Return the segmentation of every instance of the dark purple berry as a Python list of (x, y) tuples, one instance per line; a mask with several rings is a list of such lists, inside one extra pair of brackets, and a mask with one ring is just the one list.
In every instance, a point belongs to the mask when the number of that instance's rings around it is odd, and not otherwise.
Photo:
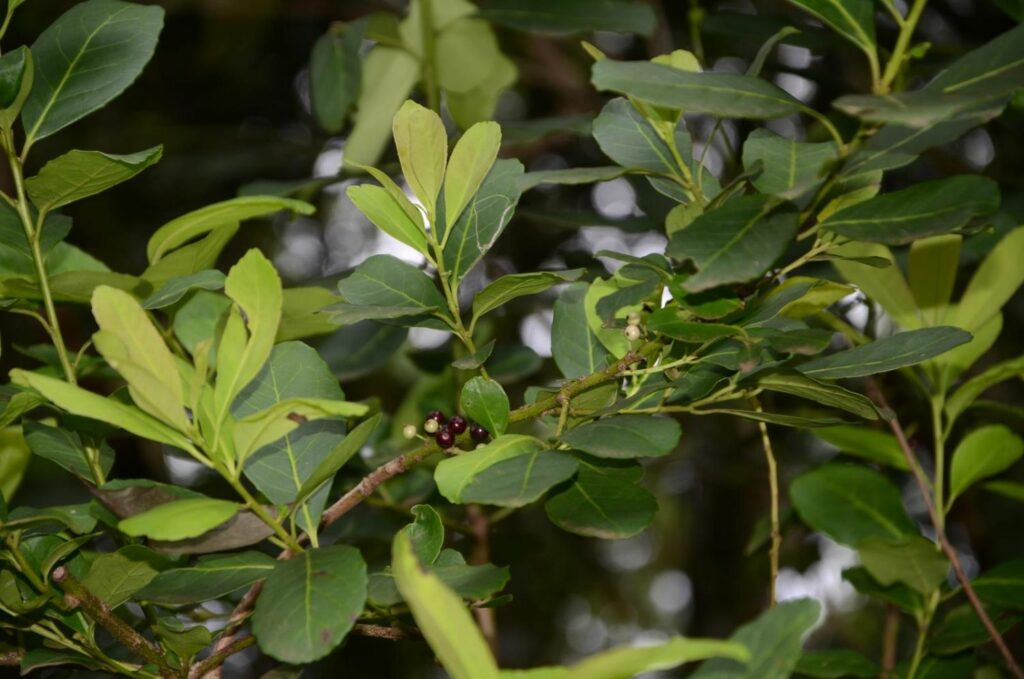
[(426, 417), (427, 420), (433, 420), (437, 422), (442, 425), (446, 423), (447, 419), (443, 413), (438, 410), (434, 410), (429, 413)]
[(485, 443), (489, 438), (489, 433), (485, 428), (478, 424), (475, 423), (470, 426), (470, 435), (473, 441), (477, 443)]
[(448, 427), (454, 434), (459, 435), (466, 431), (468, 424), (463, 416), (453, 415), (448, 422)]
[(443, 427), (436, 432), (435, 439), (438, 445), (443, 449), (449, 449), (455, 444), (455, 436), (449, 428)]

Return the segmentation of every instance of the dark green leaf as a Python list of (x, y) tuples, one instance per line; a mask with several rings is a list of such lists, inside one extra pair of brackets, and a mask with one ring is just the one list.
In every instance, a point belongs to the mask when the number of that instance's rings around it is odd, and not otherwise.
[(796, 5), (811, 13), (828, 25), (835, 31), (854, 44), (862, 51), (874, 58), (875, 52), (874, 8), (872, 0), (789, 0), (792, 4)]
[(478, 318), (516, 298), (528, 295), (539, 294), (558, 284), (575, 281), (585, 272), (582, 268), (564, 271), (541, 271), (519, 274), (510, 274), (501, 277), (491, 283), (476, 295), (473, 302), (473, 318)]
[[(989, 632), (981, 622), (973, 609), (968, 604), (949, 610), (929, 641), (928, 648), (929, 652), (938, 655), (951, 655), (985, 643), (990, 640)], [(993, 616), (992, 622), (1000, 633), (1005, 634), (1022, 620), (1017, 614), (1000, 617)]]
[(651, 35), (656, 28), (656, 18), (652, 9), (648, 6), (612, 0), (560, 0), (556, 4), (542, 0), (495, 0), (488, 3), (480, 14), (495, 23), (523, 30), (562, 34), (598, 30), (613, 31)]
[(134, 594), (137, 600), (173, 606), (198, 603), (222, 597), (262, 580), (274, 569), (276, 563), (274, 559), (262, 553), (249, 551), (235, 554), (202, 557), (191, 567), (170, 569), (159, 573), (144, 587)]
[(0, 109), (7, 109), (15, 103), (18, 96), (22, 89), (26, 72), (31, 76), (30, 70), (32, 66), (28, 63), (30, 53), (27, 47), (22, 46), (3, 55), (0, 59)]
[(295, 502), (302, 502), (312, 495), (340, 469), (367, 441), (381, 420), (381, 415), (378, 413), (362, 423), (346, 434), (344, 438), (319, 464), (308, 476), (297, 493)]
[(919, 594), (903, 584), (898, 583), (888, 586), (883, 586), (875, 580), (865, 568), (859, 566), (842, 571), (842, 576), (860, 593), (893, 604), (907, 611), (914, 612), (921, 612), (924, 607), (923, 599)]
[(878, 583), (884, 587), (897, 583), (902, 583), (923, 595), (928, 596), (940, 586), (949, 571), (949, 562), (935, 544), (923, 538), (914, 536), (895, 539), (871, 537), (860, 542), (857, 546), (861, 561), (866, 569)]
[(1007, 608), (1024, 609), (1024, 559), (1018, 559), (1000, 564), (987, 571), (971, 582), (978, 596), (987, 604)]
[(879, 676), (879, 668), (875, 663), (861, 654), (854, 651), (843, 649), (827, 650), (804, 651), (796, 665), (795, 670), (797, 674), (822, 679), (839, 679), (843, 677), (854, 677), (866, 679)]
[(812, 360), (798, 367), (806, 375), (820, 379), (834, 379), (866, 376), (885, 372), (922, 362), (971, 340), (971, 335), (961, 329), (949, 326), (940, 326), (899, 333), (847, 350)]
[(184, 276), (172, 278), (168, 281), (153, 294), (144, 301), (143, 305), (144, 309), (158, 309), (167, 307), (176, 303), (193, 290), (207, 290), (214, 291), (223, 289), (225, 277), (221, 271), (208, 269)]
[(509, 400), (501, 386), (496, 381), (480, 377), (475, 377), (465, 384), (461, 393), (460, 402), (462, 410), (465, 414), (485, 428), (491, 435), (496, 437), (504, 434), (508, 425), (509, 413)]
[(42, 211), (50, 211), (101, 192), (133, 177), (159, 161), (162, 155), (162, 145), (139, 152), (125, 155), (116, 155), (93, 151), (72, 150), (44, 165), (38, 174), (25, 180), (26, 190), (37, 208)]
[(341, 32), (331, 29), (317, 40), (310, 55), (310, 97), (313, 112), (319, 126), (332, 135), (341, 131), (348, 113), (360, 92), (362, 67), (359, 55), (366, 23), (359, 21), (349, 25)]
[[(638, 168), (662, 175), (683, 176), (683, 171), (670, 148), (660, 136), (653, 126), (627, 99), (619, 97), (607, 103), (593, 122), (593, 136), (605, 154), (624, 168)], [(688, 162), (692, 157), (691, 141), (684, 122), (680, 122), (676, 132), (676, 145), (683, 162)]]
[(718, 323), (701, 322), (694, 320), (692, 316), (673, 307), (669, 306), (654, 312), (648, 317), (646, 326), (648, 331), (660, 334), (689, 343), (702, 343), (722, 338), (732, 337), (745, 334), (742, 327)]
[(677, 446), (681, 435), (681, 429), (678, 422), (671, 418), (646, 415), (615, 415), (590, 422), (569, 431), (562, 436), (562, 441), (573, 448), (597, 457), (623, 459), (628, 458), (661, 456), (669, 453)]
[(827, 406), (842, 409), (869, 420), (877, 419), (878, 415), (874, 405), (869, 399), (862, 395), (835, 385), (818, 381), (794, 371), (779, 370), (758, 374), (756, 380), (758, 386), (767, 390), (794, 395)]
[(431, 314), (436, 310), (447, 309), (447, 305), (433, 281), (426, 273), (394, 257), (387, 255), (374, 255), (365, 260), (350, 276), (339, 282), (338, 289), (345, 301), (353, 305), (375, 307), (393, 307), (409, 309), (418, 309), (420, 314)]
[(551, 345), (554, 361), (566, 379), (573, 379), (593, 373), (605, 366), (608, 352), (589, 328), (586, 311), (585, 300), (588, 284), (584, 283), (576, 283), (567, 287), (555, 302), (551, 336)]
[(100, 555), (93, 561), (87, 574), (82, 580), (82, 584), (112, 608), (118, 607), (155, 578), (159, 568), (166, 566), (166, 560), (148, 549), (139, 545), (129, 545), (114, 552)]
[(635, 535), (651, 524), (658, 509), (657, 501), (653, 495), (636, 484), (642, 472), (640, 467), (632, 466), (598, 464), (597, 459), (580, 459), (579, 472), (568, 487), (550, 497), (544, 506), (549, 519), (563, 530), (586, 536), (607, 539), (620, 539)]
[(57, 428), (33, 421), (26, 421), (23, 428), (25, 440), (33, 454), (52, 461), (63, 468), (84, 479), (92, 481), (95, 477), (89, 462), (90, 453), (95, 455), (98, 468), (106, 476), (114, 463), (114, 451), (104, 443), (100, 445), (92, 447), (92, 453), (88, 452), (78, 433), (65, 429)]
[(742, 156), (744, 168), (750, 173), (759, 161), (763, 170), (752, 178), (752, 183), (760, 192), (788, 198), (794, 198), (812, 191), (823, 181), (828, 164), (836, 159), (838, 155), (835, 144), (831, 142), (819, 143), (796, 142), (777, 135), (765, 129), (756, 129), (744, 142)]

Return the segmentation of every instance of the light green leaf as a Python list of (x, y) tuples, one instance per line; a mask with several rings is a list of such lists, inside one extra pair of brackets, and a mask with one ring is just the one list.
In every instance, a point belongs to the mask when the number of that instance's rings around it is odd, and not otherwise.
[(189, 427), (180, 374), (175, 359), (160, 334), (138, 302), (129, 294), (111, 287), (101, 286), (94, 291), (92, 299), (93, 314), (100, 329), (93, 337), (94, 343), (109, 365), (120, 373), (128, 383), (130, 393), (134, 402), (142, 409), (180, 431), (187, 431)]
[(736, 660), (714, 659), (705, 663), (692, 675), (693, 679), (788, 679), (800, 656), (804, 638), (821, 616), (821, 605), (813, 599), (796, 599), (783, 602), (761, 614), (756, 620), (741, 627), (732, 636), (729, 640), (746, 646), (750, 654), (749, 662), (742, 664)]
[(326, 456), (307, 478), (298, 492), (295, 501), (301, 503), (311, 496), (337, 472), (352, 456), (356, 454), (369, 438), (381, 420), (381, 415), (378, 413), (356, 427), (345, 435), (344, 439)]
[[(848, 259), (833, 259), (831, 263), (845, 280), (855, 285), (870, 299), (878, 303), (904, 329), (918, 329), (921, 325), (921, 321), (915, 300), (907, 282), (899, 266), (895, 264), (892, 252), (885, 245), (874, 243), (850, 242), (832, 249), (832, 252)], [(856, 260), (856, 258), (883, 258), (893, 263), (884, 268), (877, 268)]]
[(862, 395), (835, 385), (815, 380), (795, 371), (779, 371), (758, 373), (756, 380), (758, 386), (767, 390), (794, 395), (827, 406), (845, 410), (865, 419), (873, 420), (878, 418), (877, 410), (870, 400)]
[(761, 276), (784, 252), (798, 228), (797, 213), (789, 208), (776, 209), (776, 202), (767, 195), (740, 197), (715, 210), (702, 214), (688, 226), (673, 235), (666, 252), (675, 259), (693, 261), (698, 271), (682, 284), (688, 292), (698, 292), (728, 283), (743, 283)]
[(503, 435), (508, 425), (510, 408), (508, 398), (503, 388), (496, 381), (481, 377), (474, 377), (464, 385), (460, 399), (462, 411), (469, 417), (485, 428), (492, 436), (497, 437)]
[(187, 294), (193, 290), (219, 290), (223, 288), (225, 283), (225, 275), (220, 271), (208, 269), (184, 276), (173, 278), (168, 281), (142, 303), (144, 309), (158, 309), (170, 306), (178, 302)]
[(962, 240), (960, 234), (949, 234), (919, 239), (911, 244), (908, 267), (909, 284), (924, 321), (927, 325), (938, 325), (944, 322), (956, 279)]
[(927, 597), (938, 588), (945, 579), (949, 569), (949, 562), (935, 544), (921, 537), (916, 536), (896, 539), (874, 537), (863, 540), (856, 547), (863, 565), (874, 578), (883, 586), (889, 586), (899, 581)]
[(478, 86), (464, 92), (446, 91), (446, 102), (448, 110), (458, 127), (465, 129), (479, 122), (491, 120), (494, 116), (500, 98), (518, 79), (518, 70), (514, 61), (498, 51), (494, 60), (492, 69)]
[(488, 3), (481, 14), (490, 21), (521, 30), (559, 34), (601, 30), (652, 35), (657, 25), (657, 18), (649, 6), (621, 2), (616, 0), (560, 0), (556, 3), (540, 0), (495, 0)]
[(744, 168), (750, 173), (759, 161), (762, 165), (762, 171), (752, 177), (752, 183), (760, 192), (787, 198), (796, 198), (812, 191), (823, 182), (828, 165), (838, 157), (836, 146), (831, 142), (818, 143), (800, 142), (787, 139), (762, 128), (751, 133), (743, 144), (742, 155)]
[(526, 191), (541, 185), (553, 184), (558, 185), (576, 185), (589, 184), (611, 180), (629, 173), (628, 168), (612, 165), (614, 166), (606, 166), (560, 169), (556, 170), (543, 170), (528, 172), (520, 177), (520, 190)]
[(351, 402), (326, 399), (300, 397), (285, 399), (266, 409), (238, 420), (234, 424), (232, 432), (236, 455), (239, 461), (243, 462), (259, 449), (276, 441), (296, 429), (300, 424), (327, 417), (356, 417), (364, 415), (368, 410), (368, 406)]
[(309, 76), (311, 107), (317, 122), (327, 133), (336, 134), (341, 131), (349, 111), (359, 95), (361, 86), (362, 65), (359, 53), (362, 44), (366, 21), (357, 21), (346, 26), (341, 32), (332, 27), (315, 43), (310, 56)]
[(426, 208), (428, 215), (435, 216), (437, 198), (442, 185), (448, 153), (447, 136), (443, 123), (436, 113), (408, 99), (399, 109), (393, 120), (392, 129), (403, 173), (413, 192)]
[(793, 480), (790, 489), (790, 497), (802, 520), (811, 527), (846, 545), (855, 546), (868, 538), (898, 539), (919, 534), (907, 515), (898, 489), (882, 475), (863, 467), (837, 463), (828, 463)]
[(127, 535), (134, 537), (144, 536), (157, 540), (178, 540), (196, 537), (228, 521), (243, 507), (233, 502), (209, 498), (196, 498), (167, 502), (119, 522), (118, 529)]
[[(440, 582), (467, 601), (476, 602), (489, 600), (505, 587), (509, 580), (509, 569), (505, 567), (497, 567), (492, 564), (466, 565), (461, 553), (445, 548), (434, 563), (426, 567), (427, 572), (437, 576)], [(391, 607), (402, 603), (403, 599), (396, 586), (390, 568), (382, 572), (371, 574), (368, 599), (374, 606)]]
[(991, 387), (1006, 380), (1024, 376), (1024, 354), (1016, 358), (996, 364), (961, 384), (953, 394), (947, 398), (945, 408), (946, 415), (951, 422), (955, 420), (980, 396)]
[(482, 122), (474, 125), (465, 132), (453, 149), (444, 180), (444, 191), (446, 232), (451, 229), (478, 190), (493, 166), (501, 143), (501, 128), (495, 122)]
[(422, 220), (418, 214), (411, 215), (408, 210), (396, 197), (395, 193), (387, 188), (365, 184), (348, 187), (346, 194), (353, 203), (373, 224), (392, 237), (424, 254), (429, 251), (425, 231), (422, 225)]
[(454, 287), (495, 243), (512, 217), (522, 191), (521, 184), (523, 166), (519, 161), (510, 159), (499, 159), (494, 164), (472, 199), (453, 226), (445, 231), (443, 238), (444, 246), (443, 256), (445, 267), (450, 276), (450, 282)]
[(444, 541), (444, 527), (439, 514), (430, 505), (416, 505), (411, 510), (415, 521), (402, 528), (402, 532), (406, 534), (411, 542), (417, 559), (421, 564), (430, 565), (436, 561), (441, 552)]
[(7, 502), (11, 499), (19, 487), (31, 458), (31, 454), (25, 439), (17, 428), (0, 429), (0, 501), (0, 516), (6, 513)]
[(126, 405), (113, 399), (104, 397), (58, 379), (27, 371), (18, 369), (11, 371), (12, 382), (35, 389), (48, 400), (69, 413), (107, 423), (141, 437), (187, 450), (195, 450), (188, 439), (159, 420), (132, 406)]
[[(446, 25), (437, 36), (435, 50), (435, 59), (438, 85), (447, 92), (464, 95), (485, 89), (490, 84), (488, 80), (498, 69), (500, 61), (504, 59), (493, 28), (488, 22), (475, 17), (458, 17)], [(412, 4), (417, 10), (422, 3), (417, 2)], [(421, 33), (420, 27), (415, 25), (414, 32)], [(473, 12), (476, 7), (467, 7), (468, 11)], [(411, 12), (408, 23), (414, 18)]]
[(652, 494), (637, 484), (643, 473), (642, 468), (634, 464), (580, 457), (578, 473), (569, 487), (551, 496), (544, 506), (549, 519), (562, 529), (576, 534), (604, 539), (620, 539), (634, 536), (649, 526), (658, 510), (658, 502)]
[(500, 462), (537, 452), (546, 448), (543, 442), (533, 437), (509, 434), (498, 437), (487, 445), (470, 452), (464, 453), (442, 460), (435, 469), (434, 477), (439, 491), (445, 498), (454, 503), (463, 503), (462, 497), (465, 490), (472, 485), (477, 476)]
[(481, 633), (459, 597), (444, 586), (437, 576), (423, 570), (417, 559), (409, 536), (399, 531), (393, 541), (392, 564), (395, 581), (402, 596), (408, 604), (418, 626), (442, 665), (454, 679), (496, 679), (498, 675), (497, 665)]
[(573, 448), (597, 457), (622, 459), (641, 457), (654, 457), (668, 454), (677, 446), (681, 435), (681, 429), (678, 422), (671, 418), (646, 415), (613, 415), (584, 424), (562, 435), (561, 440)]
[(162, 155), (162, 145), (139, 152), (125, 155), (106, 154), (98, 151), (72, 150), (45, 164), (36, 176), (28, 178), (25, 182), (26, 189), (35, 206), (42, 211), (49, 211), (96, 194), (131, 178), (158, 162)]
[(842, 36), (853, 43), (862, 51), (874, 58), (875, 50), (874, 8), (872, 0), (790, 0), (791, 3), (809, 12), (825, 23)]
[(189, 567), (169, 569), (159, 573), (134, 595), (137, 600), (172, 606), (193, 604), (220, 598), (264, 579), (274, 568), (277, 562), (271, 557), (259, 552), (250, 551), (241, 553), (200, 557), (196, 564)]
[[(91, 482), (95, 479), (89, 460), (90, 454), (78, 433), (67, 429), (54, 427), (35, 421), (25, 420), (23, 424), (24, 438), (33, 454), (49, 460), (78, 476)], [(104, 475), (108, 474), (114, 462), (114, 451), (104, 443), (95, 447), (98, 467)]]
[(951, 319), (951, 323), (970, 332), (977, 331), (1007, 303), (1024, 281), (1024, 267), (1019, 265), (1020, 253), (1024, 251), (1024, 227), (1018, 227), (1002, 238), (999, 242), (987, 255), (972, 277)]
[(952, 461), (948, 504), (950, 505), (973, 484), (980, 480), (1000, 473), (1012, 465), (1024, 455), (1024, 441), (1004, 425), (989, 425), (974, 430), (964, 437), (954, 451)]
[(157, 262), (148, 266), (142, 275), (142, 279), (152, 285), (154, 289), (159, 288), (175, 278), (188, 276), (215, 267), (221, 253), (240, 228), (238, 223), (231, 223), (215, 228), (203, 237), (171, 252)]
[(951, 232), (964, 227), (973, 218), (990, 214), (998, 208), (1000, 198), (997, 184), (990, 179), (974, 175), (962, 175), (917, 184), (907, 189), (883, 194), (838, 211), (820, 222), (821, 228), (854, 240), (877, 242), (895, 245), (905, 244), (920, 238)]
[(680, 70), (667, 65), (642, 61), (628, 62), (605, 59), (593, 64), (592, 82), (598, 90), (618, 92), (655, 105), (691, 113), (704, 113), (726, 118), (772, 119), (800, 112), (803, 106), (783, 90), (765, 80), (750, 76), (716, 72), (698, 73)]
[(727, 658), (742, 663), (750, 661), (750, 652), (744, 644), (737, 641), (728, 641), (674, 637), (666, 642), (651, 646), (615, 648), (592, 655), (570, 667), (564, 675), (564, 679), (630, 679), (640, 673), (671, 669), (686, 663), (709, 658)]
[(279, 563), (266, 579), (261, 596), (257, 600), (252, 618), (253, 632), (263, 652), (280, 661), (291, 664), (305, 664), (326, 656), (341, 642), (352, 628), (365, 604), (368, 580), (365, 563), (358, 549), (340, 544), (307, 550), (289, 560)]
[(948, 326), (939, 326), (904, 332), (876, 340), (850, 349), (814, 359), (799, 366), (799, 370), (806, 375), (819, 379), (836, 379), (872, 375), (919, 363), (944, 353), (971, 340), (971, 335), (961, 329)]
[(909, 471), (909, 465), (896, 438), (890, 433), (855, 425), (846, 425), (814, 429), (812, 433), (816, 437), (837, 448), (842, 452), (905, 471)]
[(362, 86), (356, 106), (354, 125), (345, 145), (344, 162), (359, 165), (372, 165), (377, 162), (392, 134), (392, 121), (396, 112), (409, 95), (420, 76), (420, 61), (406, 50), (378, 45), (372, 49), (363, 61), (361, 83), (388, 83), (388, 87)]
[(150, 264), (155, 264), (173, 250), (196, 238), (223, 226), (273, 214), (283, 210), (288, 210), (299, 214), (310, 215), (316, 210), (313, 206), (302, 201), (274, 196), (243, 196), (204, 207), (177, 218), (159, 228), (151, 237), (147, 246), (147, 254)]
[(134, 4), (112, 0), (89, 0), (73, 7), (62, 15), (43, 32), (32, 46), (35, 75), (32, 89), (24, 105), (22, 119), (26, 134), (26, 146), (59, 130), (102, 107), (121, 93), (137, 78), (153, 54), (163, 22), (164, 11), (159, 7)]
[(82, 585), (102, 600), (113, 610), (125, 602), (156, 577), (160, 568), (165, 565), (166, 560), (149, 549), (140, 545), (129, 545), (112, 552), (99, 555), (91, 564), (87, 573), (82, 579)]

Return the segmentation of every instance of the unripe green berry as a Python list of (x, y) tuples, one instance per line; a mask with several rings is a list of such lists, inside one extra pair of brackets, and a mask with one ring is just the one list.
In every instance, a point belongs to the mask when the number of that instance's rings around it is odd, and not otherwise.
[(625, 336), (628, 340), (632, 342), (638, 340), (641, 335), (641, 331), (638, 325), (631, 324), (626, 327), (624, 332)]
[(627, 316), (626, 320), (629, 325), (638, 325), (641, 323), (642, 317), (639, 312), (630, 312)]
[(418, 431), (417, 426), (410, 424), (404, 426), (402, 431), (404, 438), (411, 440), (416, 437)]
[(433, 434), (437, 432), (440, 426), (440, 425), (435, 419), (429, 419), (424, 422), (423, 428), (428, 434)]

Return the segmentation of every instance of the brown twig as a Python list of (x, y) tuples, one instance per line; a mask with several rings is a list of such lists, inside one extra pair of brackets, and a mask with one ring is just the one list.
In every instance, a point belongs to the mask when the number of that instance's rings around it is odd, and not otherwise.
[(900, 623), (900, 615), (899, 610), (894, 604), (886, 604), (886, 614), (883, 631), (883, 638), (881, 672), (881, 678), (887, 679), (891, 676), (896, 663), (897, 647)]
[[(523, 421), (560, 408), (560, 403), (592, 388), (616, 379), (631, 366), (656, 354), (662, 346), (655, 342), (649, 342), (636, 351), (630, 351), (622, 358), (602, 370), (567, 383), (555, 395), (520, 407), (510, 413), (509, 422), (513, 423)], [(386, 463), (369, 474), (328, 508), (323, 514), (320, 523), (321, 530), (329, 526), (367, 499), (381, 485), (432, 455), (442, 451), (434, 441), (428, 441), (411, 452), (401, 455)], [(263, 582), (259, 582), (252, 586), (232, 612), (225, 632), (215, 645), (211, 657), (217, 656), (226, 659), (231, 653), (224, 654), (237, 640), (235, 632), (250, 614), (261, 591)], [(206, 679), (216, 679), (221, 675), (217, 666), (211, 666), (206, 671)], [(295, 554), (290, 550), (284, 550), (277, 559), (289, 559)], [(304, 533), (297, 538), (300, 545), (308, 540), (308, 534)]]
[(65, 604), (71, 609), (80, 607), (95, 621), (102, 626), (123, 645), (148, 662), (157, 666), (162, 677), (177, 677), (176, 673), (168, 664), (160, 648), (145, 638), (115, 614), (107, 604), (71, 575), (67, 567), (59, 566), (51, 573), (51, 580), (63, 590)]
[(367, 637), (385, 639), (395, 641), (409, 639), (417, 639), (423, 637), (418, 631), (395, 627), (370, 624), (356, 624), (353, 628), (351, 633)]
[(254, 644), (256, 640), (254, 636), (250, 635), (235, 640), (222, 649), (215, 650), (203, 660), (192, 667), (188, 675), (188, 679), (199, 679), (211, 671), (215, 669), (219, 671), (219, 668), (228, 657)]
[[(996, 646), (1014, 677), (1024, 679), (1024, 674), (985, 609), (973, 588), (964, 570), (958, 554), (948, 539), (940, 516), (929, 491), (929, 483), (913, 451), (894, 412), (889, 419), (889, 424), (912, 471), (916, 482), (924, 501), (940, 547), (950, 561), (956, 576), (971, 606)], [(869, 396), (880, 407), (892, 412), (883, 393), (874, 378), (867, 378), (866, 387)]]

